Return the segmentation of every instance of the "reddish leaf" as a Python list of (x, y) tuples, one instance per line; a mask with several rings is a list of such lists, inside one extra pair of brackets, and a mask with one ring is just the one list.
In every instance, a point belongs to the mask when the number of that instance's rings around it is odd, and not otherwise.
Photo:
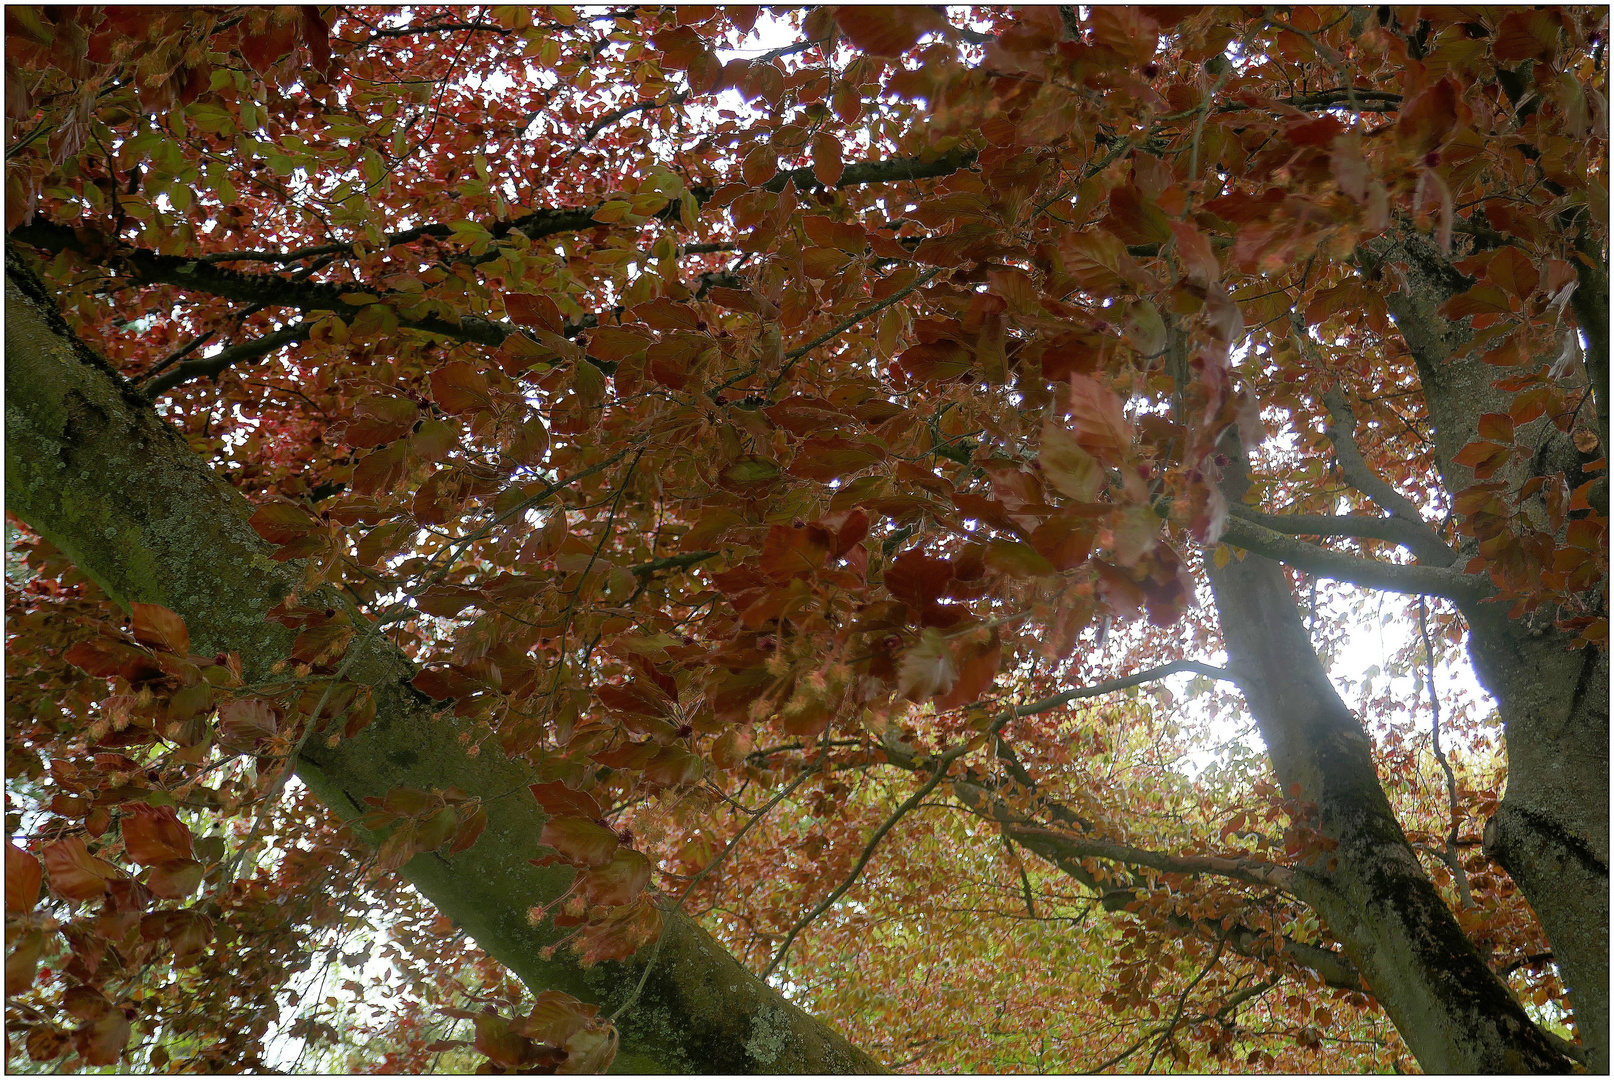
[(83, 839), (76, 837), (66, 837), (47, 846), (43, 853), (43, 861), (51, 889), (64, 899), (80, 902), (97, 898), (105, 893), (108, 880), (116, 875), (116, 870), (106, 862), (90, 855)]
[(446, 854), (451, 857), (471, 848), (486, 828), (488, 817), (485, 807), (479, 806), (454, 832)]
[(1132, 444), (1132, 427), (1124, 418), (1121, 399), (1094, 379), (1079, 373), (1070, 376), (1069, 412), (1076, 442), (1104, 465), (1118, 465)]
[(935, 9), (917, 6), (872, 5), (868, 6), (841, 6), (835, 9), (834, 17), (842, 32), (860, 50), (878, 56), (897, 57), (914, 47), (923, 35), (941, 30), (947, 25), (945, 17)]
[(1188, 278), (1201, 286), (1207, 286), (1220, 280), (1220, 265), (1206, 237), (1191, 224), (1179, 221), (1171, 221), (1170, 228), (1176, 240), (1178, 253), (1183, 262)]
[(515, 292), (505, 294), (506, 313), (511, 320), (521, 325), (538, 327), (554, 334), (563, 334), (564, 322), (562, 314), (552, 298), (546, 295)]
[(162, 606), (137, 602), (130, 604), (132, 615), (132, 633), (136, 640), (150, 648), (166, 651), (182, 657), (188, 655), (190, 643), (189, 635), (183, 619), (176, 613)]
[(355, 419), (348, 424), (342, 435), (343, 441), (356, 448), (368, 448), (382, 445), (409, 434), (416, 422), (421, 419), (421, 411), (414, 401), (397, 397), (369, 396), (360, 400), (355, 407)]
[(639, 716), (654, 717), (665, 717), (670, 715), (673, 703), (664, 693), (644, 682), (633, 680), (625, 684), (604, 684), (594, 688), (595, 694), (608, 709)]
[(835, 540), (823, 526), (811, 525), (799, 528), (782, 525), (771, 525), (758, 564), (762, 571), (775, 581), (783, 583), (797, 576), (811, 576), (824, 567), (829, 558)]
[(674, 787), (693, 782), (701, 777), (704, 767), (701, 758), (678, 746), (669, 746), (661, 749), (655, 757), (644, 765), (643, 774), (646, 781), (651, 784), (664, 787)]
[(1058, 572), (1073, 569), (1086, 561), (1091, 551), (1095, 528), (1091, 519), (1069, 513), (1062, 513), (1046, 521), (1035, 530), (1030, 538), (1031, 545), (1049, 561)]
[(5, 887), (6, 911), (13, 913), (25, 913), (32, 910), (37, 903), (42, 881), (42, 867), (37, 859), (8, 840), (6, 850), (6, 868)]
[(1509, 12), (1501, 18), (1492, 42), (1492, 55), (1500, 62), (1509, 64), (1526, 60), (1550, 62), (1557, 52), (1559, 36), (1559, 14), (1550, 10), (1525, 10)]
[(586, 1004), (566, 993), (554, 990), (543, 990), (536, 995), (535, 1002), (528, 1016), (512, 1026), (522, 1034), (540, 1043), (553, 1046), (562, 1046), (575, 1034), (593, 1021), (600, 1008), (596, 1005)]
[(74, 1045), (89, 1066), (112, 1066), (118, 1063), (128, 1042), (131, 1032), (130, 1022), (120, 1009), (112, 1008), (77, 1032)]
[(1018, 578), (1037, 578), (1050, 576), (1056, 573), (1054, 566), (1031, 545), (1016, 540), (994, 539), (988, 543), (985, 555), (985, 564), (988, 568)]
[(958, 667), (958, 677), (951, 691), (935, 700), (935, 709), (942, 710), (959, 707), (977, 701), (990, 691), (1001, 662), (1001, 641), (995, 630), (986, 641), (966, 643), (955, 650), (955, 661)]
[(178, 900), (190, 896), (200, 885), (205, 872), (204, 864), (192, 859), (176, 859), (156, 865), (147, 876), (146, 883), (152, 894), (163, 899)]
[(251, 749), (264, 739), (272, 736), (278, 731), (278, 719), (276, 709), (269, 703), (261, 698), (235, 698), (220, 707), (219, 712), (220, 725), (219, 736), (221, 744), (238, 749)]
[(444, 700), (467, 697), (486, 689), (486, 684), (471, 678), (458, 670), (450, 669), (430, 668), (422, 671), (416, 676), (411, 685), (436, 700)]
[(1105, 222), (1113, 233), (1127, 245), (1142, 245), (1162, 243), (1172, 236), (1169, 217), (1158, 206), (1133, 184), (1124, 184), (1112, 190), (1109, 196), (1110, 213)]
[(935, 604), (945, 593), (954, 573), (954, 566), (950, 561), (929, 556), (914, 549), (901, 553), (885, 572), (884, 580), (887, 591), (911, 607), (921, 610)]
[(608, 864), (588, 870), (583, 876), (582, 885), (586, 899), (592, 905), (618, 906), (627, 904), (638, 898), (650, 880), (651, 867), (647, 858), (638, 852), (618, 847)]
[(506, 1020), (490, 1012), (473, 1016), (475, 1032), (473, 1046), (502, 1071), (515, 1071), (525, 1063), (531, 1044), (525, 1037), (511, 1031)]
[(386, 494), (392, 492), (403, 479), (407, 465), (407, 444), (401, 440), (392, 442), (383, 448), (372, 452), (360, 460), (353, 473), (353, 488), (355, 493), (363, 495)]
[(489, 408), (491, 404), (486, 378), (468, 363), (461, 361), (454, 361), (432, 371), (430, 377), (433, 399), (447, 412), (454, 414), (466, 413)]
[(1419, 158), (1440, 146), (1455, 128), (1458, 122), (1459, 89), (1450, 76), (1446, 76), (1423, 91), (1409, 102), (1403, 103), (1395, 125), (1396, 138), (1407, 153)]
[[(265, 73), (279, 61), (291, 53), (299, 43), (303, 26), (300, 13), (294, 14), (270, 8), (270, 16), (260, 32), (243, 32), (241, 40), (240, 51), (242, 56), (254, 70), (261, 74)], [(109, 1064), (112, 1062), (97, 1062), (97, 1064)]]
[(836, 136), (828, 132), (819, 132), (812, 137), (811, 148), (813, 162), (812, 167), (815, 178), (826, 187), (832, 187), (837, 184), (844, 172), (841, 142)]
[(552, 816), (545, 823), (538, 843), (553, 848), (568, 861), (576, 865), (591, 867), (604, 866), (610, 862), (619, 845), (618, 837), (612, 830), (593, 821), (578, 817)]
[(770, 181), (777, 171), (777, 155), (768, 145), (759, 143), (751, 147), (742, 160), (742, 176), (746, 184), (752, 187), (758, 187)]
[(955, 341), (937, 341), (914, 345), (905, 350), (897, 359), (897, 365), (913, 380), (920, 383), (937, 382), (953, 379), (972, 370), (972, 356), (967, 347)]
[(190, 858), (193, 852), (192, 836), (187, 826), (179, 820), (173, 807), (155, 807), (145, 803), (132, 803), (124, 805), (120, 828), (126, 855), (137, 864), (144, 866), (175, 860)]
[(549, 782), (530, 785), (531, 793), (545, 813), (553, 816), (566, 815), (598, 820), (603, 814), (598, 803), (588, 794), (576, 791), (559, 782)]
[(1494, 413), (1487, 413), (1480, 416), (1477, 423), (1477, 433), (1480, 439), (1488, 440), (1498, 443), (1508, 444), (1514, 442), (1514, 420), (1506, 414)]
[(1038, 461), (1044, 475), (1057, 490), (1071, 498), (1083, 502), (1093, 502), (1105, 485), (1106, 479), (1103, 469), (1093, 455), (1084, 450), (1073, 433), (1063, 425), (1050, 420), (1044, 424)]
[[(7, 956), (5, 971), (5, 993), (7, 997), (24, 993), (32, 987), (36, 976), (38, 963), (45, 943), (45, 932), (35, 929), (21, 934)], [(11, 906), (8, 881), (8, 911), (14, 910)], [(41, 1060), (37, 1055), (31, 1054), (37, 1060)]]
[(1454, 463), (1472, 468), (1477, 479), (1485, 480), (1505, 466), (1512, 456), (1514, 447), (1484, 441), (1476, 441), (1465, 445), (1453, 459)]

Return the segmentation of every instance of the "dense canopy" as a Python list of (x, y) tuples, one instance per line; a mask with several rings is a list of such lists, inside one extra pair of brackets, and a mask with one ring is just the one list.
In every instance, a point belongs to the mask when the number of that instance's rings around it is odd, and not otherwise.
[(1064, 1070), (1543, 1071), (1608, 1070), (1608, 10), (1588, 7), (7, 7), (6, 12), (6, 1059), (13, 1070), (707, 1071)]

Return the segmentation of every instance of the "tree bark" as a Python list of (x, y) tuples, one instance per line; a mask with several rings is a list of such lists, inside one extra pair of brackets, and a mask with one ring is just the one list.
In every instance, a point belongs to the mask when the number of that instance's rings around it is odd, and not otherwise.
[[(231, 485), (211, 472), (174, 429), (160, 419), (114, 370), (71, 334), (40, 282), (8, 249), (5, 335), (6, 507), (55, 545), (121, 606), (137, 601), (164, 605), (184, 617), (197, 653), (237, 652), (250, 679), (265, 673), (291, 649), (294, 633), (264, 616), (294, 589), (299, 564), (275, 562), (248, 522), (252, 507)], [(296, 765), (299, 778), (343, 819), (360, 815), (364, 800), (402, 784), (423, 789), (453, 785), (487, 800), (488, 828), (472, 848), (449, 859), (434, 853), (416, 855), (401, 871), (416, 888), (534, 990), (561, 989), (610, 1012), (631, 998), (652, 956), (650, 947), (626, 961), (583, 968), (562, 951), (545, 960), (544, 951), (560, 937), (551, 924), (531, 925), (527, 910), (562, 894), (573, 871), (531, 866), (544, 816), (526, 788), (536, 777), (488, 744), (473, 758), (458, 738), (464, 727), (412, 688), (413, 666), (383, 635), (375, 634), (348, 674), (373, 689), (378, 707), (373, 724), (332, 748), (310, 738)], [(832, 1073), (880, 1071), (878, 1063), (754, 976), (690, 919), (668, 912), (660, 949), (640, 997), (618, 1022), (623, 1041), (617, 1068), (639, 1072)], [(353, 609), (336, 591), (327, 589), (326, 603)]]
[[(1220, 567), (1209, 557), (1206, 563), (1232, 672), (1258, 725), (1277, 778), (1286, 790), (1297, 784), (1302, 798), (1317, 805), (1320, 831), (1338, 845), (1294, 871), (1294, 892), (1322, 916), (1423, 1068), (1433, 1073), (1568, 1071), (1573, 1065), (1535, 1026), (1516, 999), (1485, 964), (1422, 869), (1375, 775), (1369, 736), (1335, 690), (1313, 648), (1281, 565), (1251, 552)], [(1244, 453), (1234, 430), (1221, 444), (1231, 461), (1223, 487), (1229, 502), (1240, 502), (1248, 483)]]
[[(1485, 832), (1486, 850), (1506, 869), (1530, 903), (1551, 943), (1555, 962), (1573, 1003), (1576, 1028), (1593, 1072), (1609, 1070), (1609, 659), (1606, 649), (1572, 649), (1573, 635), (1554, 628), (1557, 609), (1546, 606), (1520, 619), (1509, 619), (1505, 605), (1480, 600), (1458, 603), (1469, 626), (1469, 652), (1479, 681), (1498, 703), (1508, 754), (1508, 781), (1504, 798)], [(1405, 276), (1405, 287), (1388, 297), (1388, 307), (1416, 362), (1434, 431), (1436, 461), (1446, 492), (1458, 493), (1475, 482), (1472, 471), (1452, 460), (1475, 436), (1483, 412), (1506, 412), (1512, 397), (1492, 386), (1498, 371), (1474, 356), (1453, 356), (1470, 335), (1466, 320), (1455, 323), (1438, 314), (1438, 306), (1470, 285), (1423, 238), (1406, 236), (1367, 245), (1361, 254), (1370, 271), (1393, 263)], [(1534, 441), (1538, 452), (1498, 474), (1515, 491), (1534, 473), (1579, 467), (1570, 439), (1544, 419), (1521, 429), (1521, 438)], [(1607, 322), (1587, 326), (1593, 357), (1602, 356), (1601, 378), (1606, 382)], [(1606, 386), (1595, 385), (1599, 373), (1590, 370), (1600, 409), (1606, 408)], [(1581, 285), (1594, 294), (1601, 279), (1587, 272)], [(1474, 554), (1470, 540), (1457, 565)]]

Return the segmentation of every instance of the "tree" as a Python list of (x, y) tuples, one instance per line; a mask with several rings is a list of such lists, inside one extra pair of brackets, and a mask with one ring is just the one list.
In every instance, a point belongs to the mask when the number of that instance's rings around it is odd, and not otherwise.
[[(1018, 891), (1038, 946), (976, 930), (987, 969), (1043, 961), (1132, 1024), (1060, 1051), (1070, 1068), (1267, 1053), (1240, 1010), (1266, 1008), (1287, 1043), (1316, 1048), (1334, 1007), (1363, 1030), (1383, 1019), (1426, 1071), (1608, 1069), (1607, 13), (1597, 9), (739, 8), (11, 9), (7, 11), (6, 491), (32, 579), (10, 591), (7, 746), (8, 1059), (208, 1069), (257, 1060), (312, 934), (342, 934), (379, 905), (410, 1004), (389, 1042), (410, 1068), (468, 1041), (489, 1068), (843, 1072), (904, 1063), (924, 1033), (883, 1040), (860, 1009), (918, 1024), (967, 994), (897, 982), (940, 908), (891, 869), (942, 888), (967, 866)], [(1333, 665), (1354, 604), (1388, 595), (1409, 642), (1383, 669), (1419, 679), (1416, 696), (1345, 702)], [(1204, 741), (1206, 707), (1238, 708), (1257, 728), (1264, 769), (1187, 776), (1170, 755)], [(1501, 718), (1502, 747), (1435, 682), (1441, 663), (1463, 649)], [(1099, 911), (1087, 960), (1053, 949), (1044, 918), (1088, 926), (1059, 903)], [(1434, 716), (1427, 744), (1393, 714)], [(861, 1033), (871, 1056), (797, 1001)], [(1037, 1047), (978, 1061), (1048, 1063)], [(1191, 673), (1184, 701), (1160, 681)]]

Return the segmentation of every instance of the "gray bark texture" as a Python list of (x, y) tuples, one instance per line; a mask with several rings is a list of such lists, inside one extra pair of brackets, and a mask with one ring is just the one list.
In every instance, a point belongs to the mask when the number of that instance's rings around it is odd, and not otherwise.
[[(1561, 976), (1571, 996), (1577, 1028), (1592, 1072), (1609, 1071), (1609, 659), (1606, 649), (1570, 649), (1572, 636), (1554, 628), (1556, 609), (1542, 608), (1521, 619), (1509, 619), (1506, 605), (1479, 600), (1458, 604), (1469, 626), (1469, 651), (1478, 679), (1497, 701), (1506, 740), (1509, 779), (1502, 803), (1485, 831), (1486, 850), (1505, 868), (1531, 904), (1548, 937)], [(1474, 356), (1452, 357), (1470, 333), (1465, 321), (1454, 323), (1437, 314), (1440, 305), (1470, 285), (1423, 239), (1411, 236), (1365, 248), (1362, 261), (1373, 272), (1392, 264), (1405, 278), (1404, 288), (1389, 297), (1389, 309), (1416, 362), (1433, 425), (1436, 461), (1446, 491), (1457, 493), (1475, 482), (1472, 470), (1452, 460), (1475, 435), (1481, 414), (1507, 411), (1509, 396), (1492, 386), (1497, 371)], [(1587, 371), (1599, 410), (1607, 410), (1607, 274), (1583, 269), (1580, 295), (1602, 298), (1600, 310), (1576, 305), (1588, 340)], [(1568, 437), (1542, 418), (1520, 432), (1537, 447), (1536, 453), (1499, 474), (1514, 491), (1533, 474), (1564, 470), (1573, 477), (1579, 472), (1576, 452)], [(1457, 565), (1475, 553), (1465, 548)]]
[[(1278, 781), (1318, 806), (1318, 829), (1338, 846), (1294, 872), (1295, 893), (1322, 916), (1422, 1067), (1429, 1072), (1566, 1072), (1572, 1063), (1538, 1029), (1498, 977), (1485, 964), (1424, 872), (1404, 835), (1375, 773), (1368, 735), (1335, 690), (1315, 652), (1281, 564), (1252, 553), (1218, 568), (1212, 558), (1206, 563), (1232, 672), (1259, 727)], [(1241, 499), (1248, 482), (1243, 452), (1235, 432), (1221, 443), (1231, 462), (1223, 490), (1231, 503)]]
[[(197, 653), (238, 652), (249, 678), (265, 674), (290, 652), (294, 633), (264, 616), (293, 590), (298, 569), (266, 558), (269, 548), (247, 523), (253, 508), (230, 484), (210, 471), (183, 438), (70, 332), (37, 279), (8, 252), (5, 334), (6, 507), (60, 549), (121, 606), (136, 601), (164, 605), (184, 617)], [(412, 687), (413, 665), (378, 633), (350, 668), (349, 679), (374, 688), (377, 718), (358, 735), (331, 748), (309, 739), (296, 767), (299, 778), (343, 820), (362, 814), (365, 796), (381, 796), (395, 786), (448, 787), (487, 797), (488, 826), (478, 842), (460, 855), (419, 854), (401, 870), (419, 891), (534, 990), (564, 990), (611, 1013), (634, 994), (653, 951), (647, 947), (628, 960), (581, 967), (563, 950), (546, 960), (543, 951), (560, 937), (551, 924), (530, 925), (527, 910), (562, 894), (573, 871), (531, 866), (545, 817), (526, 787), (536, 778), (492, 744), (472, 758), (458, 738), (462, 726)], [(636, 1072), (836, 1073), (881, 1071), (877, 1062), (754, 976), (693, 921), (668, 911), (662, 941), (642, 993), (618, 1022), (623, 1042), (616, 1069)], [(327, 604), (350, 606), (332, 589)]]

